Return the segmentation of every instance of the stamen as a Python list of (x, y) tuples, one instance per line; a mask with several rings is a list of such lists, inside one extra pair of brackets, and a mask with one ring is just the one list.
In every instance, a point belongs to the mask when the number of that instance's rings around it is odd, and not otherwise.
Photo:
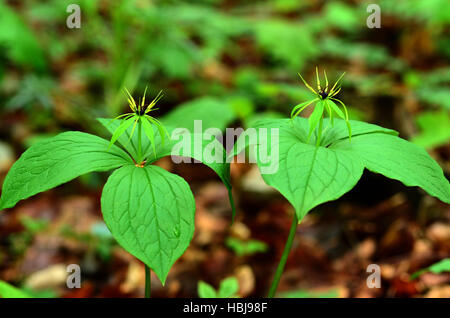
[(141, 106), (143, 107), (145, 103), (145, 100), (147, 88), (149, 86), (146, 86), (144, 92), (142, 101), (142, 105)]
[(344, 76), (346, 72), (344, 72), (338, 79), (335, 83), (330, 91), (330, 95), (331, 94), (333, 93), (336, 86), (343, 77)]
[(298, 74), (302, 80), (305, 86), (309, 89), (315, 94), (317, 95), (317, 93), (304, 79), (299, 72)]
[(317, 85), (319, 92), (321, 89), (321, 88), (319, 76), (318, 72), (318, 68), (316, 65), (316, 73)]
[(136, 106), (135, 100), (134, 99), (130, 93), (127, 89), (128, 88), (124, 88), (125, 91), (129, 98), (128, 97), (128, 102), (131, 109), (135, 112), (137, 107)]

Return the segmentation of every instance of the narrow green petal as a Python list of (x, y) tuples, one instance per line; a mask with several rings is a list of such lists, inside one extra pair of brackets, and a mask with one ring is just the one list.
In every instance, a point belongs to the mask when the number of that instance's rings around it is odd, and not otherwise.
[(316, 65), (316, 75), (317, 85), (319, 92), (321, 89), (320, 81), (319, 77), (318, 68)]
[(122, 118), (122, 120), (125, 120), (129, 118), (130, 117), (134, 116), (134, 113), (125, 113), (127, 114), (123, 114), (118, 116), (114, 118), (109, 121), (108, 125), (112, 124), (115, 120)]
[(341, 118), (345, 120), (346, 119), (345, 115), (341, 110), (332, 100), (328, 100), (329, 104), (333, 111), (335, 111), (337, 115)]
[(136, 104), (134, 99), (130, 93), (127, 89), (128, 88), (124, 88), (125, 91), (129, 98), (128, 99), (129, 104), (131, 109), (134, 111), (136, 111)]
[(309, 126), (308, 141), (310, 137), (310, 136), (317, 126), (320, 120), (320, 119), (323, 115), (324, 108), (324, 104), (323, 101), (319, 101), (316, 105), (313, 112), (310, 116), (308, 120), (309, 122)]
[(145, 99), (148, 86), (146, 86), (144, 92), (142, 102), (141, 107), (144, 107), (145, 103)]
[(317, 95), (317, 93), (304, 79), (299, 72), (298, 74), (302, 80), (305, 86), (309, 89), (315, 94)]
[(351, 143), (351, 136), (352, 134), (350, 122), (347, 120), (346, 119), (346, 124), (348, 129), (349, 135), (349, 140)]
[(334, 92), (332, 92), (334, 93), (330, 95), (330, 97), (334, 97), (335, 96), (340, 92), (341, 88), (341, 86), (339, 86), (339, 88)]
[(163, 124), (157, 119), (147, 115), (157, 127), (160, 134), (161, 136), (163, 146), (165, 142), (165, 136), (166, 134), (169, 140), (170, 138), (170, 136), (168, 132), (165, 128)]
[(329, 100), (324, 100), (326, 108), (330, 118), (331, 124), (333, 127), (334, 125), (333, 110), (331, 108), (329, 104), (328, 105)]
[(134, 122), (133, 127), (131, 133), (129, 137), (129, 139), (130, 141), (133, 135), (137, 124), (139, 120), (139, 117), (136, 116)]
[[(291, 112), (291, 118), (294, 118), (302, 112), (300, 111), (302, 111), (312, 103), (318, 100), (319, 100), (319, 98), (315, 98), (315, 99), (310, 100), (295, 106)], [(294, 113), (295, 111), (295, 115)]]
[(147, 108), (146, 112), (144, 113), (148, 113), (153, 107), (164, 95), (162, 93), (162, 89), (152, 101)]
[(346, 73), (345, 71), (338, 79), (335, 83), (330, 91), (329, 95), (333, 94), (334, 90), (336, 86)]
[(134, 115), (133, 117), (123, 121), (122, 122), (117, 128), (112, 135), (109, 147), (110, 148), (125, 131), (133, 124), (134, 120)]
[[(341, 115), (339, 116), (342, 118), (348, 121), (349, 120), (348, 115), (348, 114), (345, 104), (340, 100), (336, 98), (330, 98), (334, 101), (335, 101), (339, 102), (342, 106), (344, 110), (344, 113), (341, 113), (343, 112), (339, 110)], [(332, 103), (335, 105), (337, 104)]]
[(344, 103), (338, 99), (334, 98), (330, 98), (333, 100), (338, 102), (342, 105), (344, 112), (344, 116), (343, 118), (345, 119), (349, 134), (349, 139), (351, 142), (351, 126), (349, 122), (349, 118), (347, 109)]

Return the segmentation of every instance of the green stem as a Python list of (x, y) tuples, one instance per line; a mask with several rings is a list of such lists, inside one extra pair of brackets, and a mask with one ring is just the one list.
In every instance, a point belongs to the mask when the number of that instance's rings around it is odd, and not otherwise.
[(151, 272), (150, 268), (146, 265), (145, 266), (145, 298), (150, 298), (151, 292)]
[(273, 298), (277, 289), (280, 279), (287, 261), (288, 256), (291, 249), (296, 232), (297, 227), (298, 223), (298, 219), (296, 213), (294, 212), (293, 220), (292, 223), (287, 241), (282, 255), (279, 263), (269, 291), (268, 296), (269, 298)]
[(142, 145), (141, 141), (142, 129), (141, 119), (139, 119), (138, 124), (138, 158), (139, 164), (142, 160)]
[(316, 143), (317, 148), (320, 144), (321, 138), (322, 137), (323, 123), (323, 115), (320, 117), (318, 131), (318, 135)]

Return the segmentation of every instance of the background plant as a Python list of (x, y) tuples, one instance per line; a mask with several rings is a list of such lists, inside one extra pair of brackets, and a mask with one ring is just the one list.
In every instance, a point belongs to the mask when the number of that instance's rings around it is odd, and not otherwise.
[[(66, 132), (45, 140), (29, 148), (13, 166), (5, 179), (0, 204), (0, 209), (11, 208), (19, 201), (68, 181), (78, 176), (89, 172), (116, 169), (109, 178), (104, 188), (101, 201), (103, 216), (112, 234), (121, 246), (146, 264), (146, 297), (150, 296), (150, 267), (164, 284), (170, 268), (186, 249), (193, 236), (195, 205), (194, 198), (187, 183), (183, 179), (151, 164), (156, 160), (171, 153), (173, 143), (163, 142), (166, 132), (161, 123), (155, 119), (141, 122), (142, 118), (152, 118), (145, 114), (156, 104), (154, 99), (147, 108), (144, 97), (138, 107), (130, 94), (130, 104), (134, 112), (123, 119), (118, 119), (113, 127), (114, 120), (101, 119), (100, 121), (113, 135), (110, 143), (100, 137), (80, 132)], [(208, 164), (229, 185), (229, 168), (227, 164)], [(114, 145), (116, 140), (123, 144), (124, 150)], [(150, 138), (142, 138), (142, 129)], [(133, 134), (137, 124), (138, 134)], [(157, 136), (155, 130), (159, 132)]]
[[(398, 131), (400, 136), (421, 146), (438, 162), (447, 178), (450, 171), (448, 109), (448, 79), (447, 72), (450, 47), (448, 39), (448, 0), (419, 0), (379, 1), (382, 11), (382, 28), (370, 30), (365, 24), (367, 3), (344, 0), (312, 1), (273, 0), (257, 1), (200, 0), (194, 1), (78, 1), (82, 10), (82, 29), (66, 29), (67, 6), (71, 1), (1, 0), (0, 8), (0, 179), (4, 178), (13, 163), (30, 146), (67, 130), (88, 131), (110, 140), (111, 136), (94, 118), (110, 118), (128, 110), (122, 86), (141, 95), (149, 82), (148, 96), (155, 97), (161, 88), (166, 96), (159, 103), (158, 118), (167, 126), (192, 127), (194, 119), (202, 119), (205, 127), (252, 127), (261, 119), (284, 118), (298, 102), (308, 100), (312, 94), (301, 84), (297, 72), (310, 81), (315, 79), (315, 65), (327, 69), (329, 79), (337, 79), (343, 69), (347, 71), (339, 97), (348, 107), (350, 119), (369, 122)], [(448, 223), (447, 205), (419, 190), (366, 171), (354, 189), (338, 200), (322, 204), (304, 218), (296, 237), (280, 291), (338, 289), (342, 297), (418, 297), (441, 294), (439, 284), (423, 290), (425, 276), (406, 284), (401, 278), (446, 256), (448, 249), (442, 236)], [(94, 224), (103, 224), (99, 205), (102, 188), (109, 175), (105, 172), (94, 172), (79, 177), (68, 183), (24, 201), (0, 216), (0, 278), (16, 286), (58, 262), (80, 263), (88, 272), (80, 292), (53, 287), (56, 296), (75, 297), (137, 297), (143, 294), (142, 278), (137, 278), (144, 269), (134, 258), (127, 258), (119, 246), (112, 241), (108, 259), (93, 251), (99, 239), (92, 229)], [(268, 245), (267, 252), (238, 257), (225, 243), (230, 235), (228, 194), (215, 172), (203, 165), (175, 165), (163, 158), (156, 164), (187, 179), (196, 198), (196, 234), (188, 250), (176, 264), (167, 281), (168, 288), (162, 288), (154, 276), (152, 290), (156, 297), (196, 297), (198, 279), (219, 285), (214, 277), (226, 277), (246, 264), (247, 271), (242, 296), (265, 296), (275, 262), (281, 254), (290, 224), (290, 204), (261, 181), (253, 166), (242, 164), (232, 166), (234, 196), (238, 203), (237, 221), (252, 235), (236, 236), (245, 241), (251, 237)], [(383, 289), (366, 290), (365, 266), (374, 262), (399, 269), (383, 279)], [(22, 216), (44, 221), (50, 226), (32, 233), (21, 223)], [(313, 107), (300, 114), (308, 118)]]
[[(286, 245), (269, 291), (269, 298), (274, 296), (291, 248), (298, 225), (307, 213), (321, 203), (337, 199), (352, 189), (361, 177), (364, 168), (399, 181), (408, 186), (417, 186), (446, 203), (450, 203), (450, 182), (446, 179), (440, 166), (421, 148), (398, 137), (397, 132), (363, 122), (338, 119), (333, 123), (332, 119), (324, 119), (326, 99), (319, 98), (297, 105), (292, 112), (293, 116), (315, 101), (314, 110), (309, 119), (295, 117), (291, 120), (281, 119), (263, 120), (254, 124), (254, 128), (279, 128), (279, 158), (274, 159), (279, 163), (279, 170), (272, 174), (262, 174), (264, 181), (278, 190), (291, 203), (295, 210), (291, 228)], [(241, 150), (239, 141), (231, 155), (236, 155), (248, 148), (260, 168), (270, 164), (259, 157), (259, 147), (269, 147), (273, 144), (267, 140), (250, 141), (244, 134), (239, 137), (245, 139)], [(317, 84), (320, 89), (318, 73)], [(313, 131), (315, 138), (310, 138)], [(331, 110), (328, 115), (333, 116)]]
[(238, 280), (234, 277), (229, 277), (221, 281), (218, 290), (215, 290), (212, 286), (205, 282), (201, 281), (198, 284), (198, 296), (201, 298), (238, 298), (237, 294), (239, 287)]

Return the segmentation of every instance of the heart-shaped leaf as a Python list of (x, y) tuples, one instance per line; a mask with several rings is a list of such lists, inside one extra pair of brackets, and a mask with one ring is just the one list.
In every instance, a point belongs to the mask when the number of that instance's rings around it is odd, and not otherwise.
[[(250, 156), (255, 157), (265, 182), (280, 191), (295, 208), (299, 221), (313, 208), (319, 204), (336, 199), (353, 188), (359, 179), (365, 166), (372, 171), (380, 173), (390, 178), (399, 180), (408, 186), (419, 186), (429, 193), (445, 202), (450, 202), (450, 185), (444, 176), (441, 168), (423, 149), (396, 136), (397, 132), (374, 125), (356, 121), (350, 121), (352, 129), (352, 142), (349, 141), (346, 121), (337, 119), (333, 126), (329, 120), (324, 120), (324, 128), (320, 146), (315, 146), (317, 135), (317, 130), (308, 141), (309, 124), (306, 118), (297, 118), (293, 120), (285, 119), (277, 119), (265, 120), (256, 123), (254, 128), (261, 129), (267, 129), (267, 139), (246, 139), (246, 134), (241, 135), (236, 143), (231, 155), (236, 155), (248, 147)], [(270, 157), (273, 162), (267, 162), (267, 155), (263, 160), (259, 151), (263, 147), (270, 147), (275, 144), (280, 148), (271, 151), (278, 152), (278, 156)], [(273, 173), (263, 173), (263, 167), (278, 164), (278, 170)], [(272, 143), (272, 138), (280, 138), (278, 143)], [(275, 134), (273, 129), (278, 127), (279, 131)], [(238, 142), (242, 137), (245, 142)]]
[(279, 149), (279, 168), (277, 172), (272, 174), (262, 174), (263, 178), (267, 184), (274, 187), (283, 194), (296, 209), (298, 219), (301, 220), (311, 209), (320, 204), (331, 200), (335, 200), (353, 188), (360, 178), (364, 168), (359, 158), (352, 155), (351, 151), (337, 151), (333, 149), (302, 143), (290, 137), (286, 138), (280, 134)]
[[(142, 151), (147, 159), (147, 164), (150, 164), (159, 159), (173, 154), (174, 147), (182, 141), (185, 137), (187, 141), (186, 147), (180, 149), (176, 154), (180, 156), (193, 158), (203, 163), (212, 169), (220, 178), (226, 187), (228, 191), (230, 202), (234, 219), (235, 209), (233, 198), (231, 192), (230, 165), (226, 160), (226, 152), (222, 145), (217, 139), (213, 138), (210, 140), (202, 140), (205, 136), (200, 133), (193, 133), (186, 129), (181, 134), (177, 135), (176, 140), (167, 138), (163, 143), (160, 132), (154, 134), (154, 142), (156, 150), (156, 156), (148, 138), (142, 138)], [(131, 126), (124, 134), (120, 136), (118, 140), (131, 155), (136, 159), (138, 146), (138, 134), (134, 134), (130, 140), (131, 130)], [(98, 121), (112, 134), (116, 128), (120, 125), (121, 120), (112, 121), (111, 119), (99, 118)], [(210, 148), (214, 148), (218, 151), (217, 158), (222, 158), (219, 160), (206, 160), (212, 158), (205, 158), (205, 154)], [(169, 126), (165, 126), (170, 136), (173, 137), (176, 128)], [(153, 127), (153, 128), (156, 133), (156, 127)]]
[(155, 271), (160, 280), (164, 283), (170, 268), (174, 263), (184, 252), (188, 246), (193, 236), (194, 230), (195, 201), (188, 184), (179, 176), (172, 174), (161, 168), (152, 165), (141, 168), (133, 165), (127, 165), (115, 171), (109, 178), (103, 190), (101, 201), (102, 212), (105, 222), (113, 235), (120, 245)]
[(34, 145), (24, 152), (16, 163), (12, 166), (5, 179), (2, 190), (0, 209), (13, 207), (19, 201), (62, 184), (88, 172), (99, 171), (107, 171), (132, 162), (131, 158), (121, 149), (114, 145), (108, 150), (109, 141), (90, 134), (79, 132), (65, 132), (44, 140)]
[(450, 203), (450, 184), (446, 179), (441, 168), (429, 155), (424, 149), (419, 146), (400, 138), (390, 135), (377, 133), (362, 135), (352, 140), (351, 145), (343, 140), (330, 148), (337, 150), (352, 150), (360, 157), (365, 167), (371, 171), (382, 174), (387, 177), (398, 180), (407, 186), (417, 186), (423, 189), (429, 194), (438, 198), (444, 202)]

